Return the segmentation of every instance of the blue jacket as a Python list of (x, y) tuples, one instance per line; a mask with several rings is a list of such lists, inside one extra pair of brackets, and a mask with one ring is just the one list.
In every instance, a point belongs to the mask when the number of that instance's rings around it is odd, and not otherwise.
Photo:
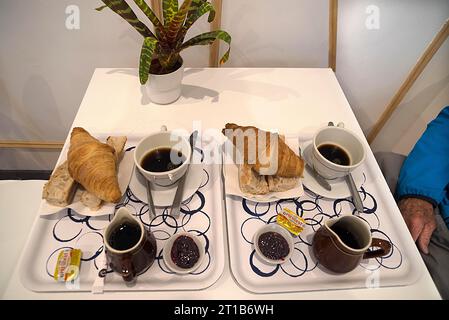
[(446, 106), (434, 120), (429, 123), (426, 130), (416, 144), (411, 152), (406, 159), (401, 169), (398, 181), (396, 192), (399, 198), (412, 196), (416, 196), (432, 202), (435, 206), (440, 206), (440, 213), (449, 228), (449, 106)]

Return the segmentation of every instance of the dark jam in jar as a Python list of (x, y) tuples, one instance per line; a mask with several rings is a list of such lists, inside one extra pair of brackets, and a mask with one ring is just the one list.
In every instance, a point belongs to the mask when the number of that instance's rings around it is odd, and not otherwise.
[(174, 263), (180, 268), (187, 269), (193, 267), (198, 261), (200, 256), (198, 247), (194, 240), (190, 237), (182, 235), (178, 237), (174, 242), (171, 251), (171, 258)]
[(266, 257), (273, 260), (284, 260), (285, 258), (289, 254), (290, 250), (287, 240), (280, 234), (276, 232), (265, 232), (259, 236), (258, 241), (258, 246), (262, 254)]

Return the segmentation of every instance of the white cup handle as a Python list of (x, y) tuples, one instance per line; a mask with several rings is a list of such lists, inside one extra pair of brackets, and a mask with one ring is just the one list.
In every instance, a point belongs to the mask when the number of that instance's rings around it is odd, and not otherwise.
[(167, 126), (166, 125), (162, 125), (160, 129), (161, 132), (166, 132), (167, 130)]

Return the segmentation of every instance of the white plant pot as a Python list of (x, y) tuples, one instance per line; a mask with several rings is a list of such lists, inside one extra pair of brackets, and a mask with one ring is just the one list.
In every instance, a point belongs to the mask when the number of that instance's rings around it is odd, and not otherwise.
[(182, 64), (177, 70), (171, 73), (161, 75), (151, 74), (149, 76), (148, 82), (144, 86), (149, 98), (153, 102), (157, 104), (169, 104), (175, 101), (179, 98), (181, 94), (183, 73), (184, 71), (184, 64)]

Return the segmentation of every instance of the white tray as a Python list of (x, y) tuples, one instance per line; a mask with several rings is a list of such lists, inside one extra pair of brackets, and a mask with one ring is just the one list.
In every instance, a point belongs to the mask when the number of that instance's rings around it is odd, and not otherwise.
[[(335, 274), (327, 271), (316, 262), (311, 249), (313, 235), (327, 218), (344, 214), (354, 214), (356, 211), (351, 199), (328, 199), (317, 195), (306, 188), (303, 197), (267, 203), (252, 202), (233, 195), (226, 195), (226, 200), (231, 270), (238, 283), (247, 290), (256, 293), (296, 292), (303, 291), (376, 287), (408, 285), (414, 283), (420, 276), (422, 269), (416, 249), (404, 226), (397, 226), (401, 221), (386, 204), (386, 191), (380, 189), (385, 183), (376, 182), (376, 174), (365, 163), (360, 169), (364, 177), (362, 186), (358, 185), (365, 209), (361, 217), (370, 224), (373, 237), (388, 239), (392, 244), (392, 251), (387, 257), (365, 260), (354, 270), (346, 274)], [(252, 242), (253, 235), (264, 223), (275, 223), (276, 213), (286, 207), (305, 218), (307, 226), (300, 236), (294, 238), (295, 248), (291, 260), (281, 265), (269, 266), (257, 257)]]
[[(131, 287), (127, 286), (119, 275), (109, 270), (106, 276), (104, 291), (120, 291), (187, 290), (197, 290), (207, 288), (218, 280), (224, 269), (223, 207), (223, 201), (220, 165), (203, 164), (204, 175), (203, 182), (197, 192), (190, 198), (183, 202), (177, 228), (175, 220), (169, 214), (169, 208), (157, 208), (157, 216), (150, 222), (146, 203), (134, 196), (128, 187), (127, 196), (124, 204), (145, 224), (149, 227), (156, 237), (158, 250), (155, 262), (147, 272), (139, 276), (135, 285)], [(93, 283), (101, 267), (96, 264), (103, 249), (103, 230), (112, 219), (112, 215), (95, 217), (80, 216), (70, 210), (65, 210), (57, 214), (43, 217), (38, 216), (35, 221), (25, 249), (25, 253), (20, 270), (21, 280), (24, 286), (31, 290), (41, 292), (78, 291), (90, 291)], [(162, 260), (162, 252), (164, 244), (171, 234), (178, 231), (190, 231), (194, 232), (205, 240), (206, 257), (202, 265), (195, 272), (185, 275), (177, 275), (169, 271)], [(53, 279), (52, 275), (59, 250), (66, 247), (80, 248), (83, 252), (83, 259), (78, 280), (71, 284), (58, 283)], [(127, 150), (134, 146), (138, 139), (129, 139)]]

